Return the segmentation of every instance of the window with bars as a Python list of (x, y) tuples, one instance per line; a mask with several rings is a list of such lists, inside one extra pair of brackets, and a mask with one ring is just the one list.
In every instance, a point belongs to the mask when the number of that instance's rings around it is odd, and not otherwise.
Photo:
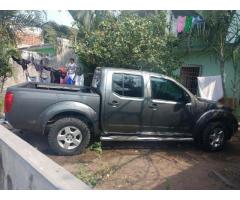
[(197, 93), (198, 88), (197, 77), (200, 76), (202, 65), (196, 65), (193, 64), (189, 65), (185, 65), (181, 67), (180, 74), (181, 83), (187, 88), (194, 94), (196, 95)]

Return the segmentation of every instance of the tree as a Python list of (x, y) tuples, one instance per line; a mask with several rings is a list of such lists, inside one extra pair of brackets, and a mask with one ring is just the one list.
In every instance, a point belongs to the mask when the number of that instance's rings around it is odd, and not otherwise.
[(16, 45), (16, 38), (17, 40), (16, 33), (23, 30), (22, 29), (22, 28), (27, 26), (31, 26), (40, 27), (44, 19), (43, 13), (40, 11), (26, 11), (6, 10), (1, 10), (0, 13), (0, 43), (5, 42), (3, 43), (8, 43), (14, 45)]
[(16, 33), (20, 31), (22, 31), (23, 28), (27, 26), (35, 26), (40, 27), (44, 19), (43, 13), (40, 11), (23, 11), (7, 10), (3, 10), (1, 11), (0, 12), (0, 70), (1, 92), (2, 90), (5, 82), (7, 78), (7, 77), (11, 76), (12, 72), (11, 67), (9, 64), (9, 59), (12, 55), (16, 55), (17, 53), (15, 49), (17, 41), (17, 37)]
[(58, 34), (57, 36), (58, 25), (57, 23), (49, 21), (50, 22), (45, 23), (42, 27), (42, 31), (43, 31), (42, 33), (44, 41), (44, 43), (49, 44), (51, 44), (55, 50), (56, 48), (57, 50), (57, 40)]
[(234, 73), (232, 83), (232, 90), (233, 94), (234, 106), (238, 105), (237, 104), (236, 99), (239, 97), (237, 96), (240, 90), (239, 83), (240, 85), (240, 77), (239, 79), (240, 75), (240, 45), (235, 45), (237, 46), (233, 46), (232, 49), (231, 53), (233, 65)]
[(12, 76), (12, 69), (10, 65), (9, 64), (9, 60), (12, 55), (17, 55), (17, 51), (16, 53), (15, 49), (10, 49), (12, 50), (8, 50), (5, 52), (0, 53), (0, 79), (1, 87), (0, 92), (4, 91), (3, 90), (4, 84), (7, 79), (7, 78)]
[(222, 80), (222, 82), (224, 97), (226, 96), (226, 91), (224, 75), (225, 69), (225, 64), (226, 60), (231, 59), (232, 55), (231, 54), (231, 45), (236, 42), (237, 42), (236, 38), (238, 38), (240, 33), (239, 24), (239, 14), (235, 11), (230, 10), (226, 11), (223, 10), (219, 11), (202, 11), (201, 14), (203, 16), (205, 23), (205, 27), (202, 32), (197, 34), (197, 29), (191, 33), (191, 37), (203, 42), (202, 43), (206, 46), (203, 51), (213, 52), (218, 61), (220, 69), (220, 73)]
[(106, 15), (104, 20), (99, 23), (99, 25), (90, 31), (84, 30), (84, 37), (80, 38), (78, 44), (74, 47), (81, 60), (85, 62), (85, 64), (93, 70), (97, 66), (105, 66), (129, 68), (159, 72), (170, 75), (180, 64), (181, 60), (177, 53), (178, 39), (175, 37), (166, 33), (166, 27), (165, 12), (161, 11), (154, 15), (140, 16), (134, 13), (130, 13), (122, 15), (115, 15), (114, 13), (110, 15)]
[(57, 39), (58, 37), (73, 40), (75, 39), (76, 31), (75, 29), (64, 25), (60, 25), (55, 22), (51, 21), (49, 21), (44, 24), (43, 24), (42, 28), (43, 32), (43, 38), (45, 43), (50, 44), (56, 49), (57, 49)]
[(80, 37), (84, 37), (85, 32), (89, 32), (98, 28), (99, 24), (107, 17), (113, 14), (114, 11), (100, 10), (69, 10), (69, 12), (72, 17), (75, 21), (75, 24), (78, 28), (78, 36)]

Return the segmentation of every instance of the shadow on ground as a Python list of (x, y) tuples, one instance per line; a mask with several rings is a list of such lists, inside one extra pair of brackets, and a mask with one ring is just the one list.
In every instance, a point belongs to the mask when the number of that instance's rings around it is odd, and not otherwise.
[(56, 156), (49, 148), (46, 137), (37, 134), (21, 133), (16, 133), (22, 138), (61, 165), (72, 173), (97, 189), (240, 189), (240, 139), (239, 134), (229, 141), (224, 151), (212, 153), (205, 152), (196, 147), (193, 142), (102, 142), (102, 148), (103, 150), (101, 154), (88, 150), (79, 155), (73, 156)]

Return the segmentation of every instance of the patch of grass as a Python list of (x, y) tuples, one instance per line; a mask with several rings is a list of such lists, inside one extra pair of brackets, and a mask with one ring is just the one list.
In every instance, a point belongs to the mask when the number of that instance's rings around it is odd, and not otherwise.
[(169, 179), (166, 179), (165, 185), (165, 189), (168, 190), (172, 189), (171, 188), (170, 182)]
[(102, 154), (102, 146), (101, 141), (97, 141), (99, 142), (95, 142), (89, 146), (89, 149), (92, 151), (94, 151), (98, 153), (98, 154)]
[(78, 173), (77, 172), (76, 177), (80, 179), (87, 184), (93, 187), (94, 188), (103, 178), (107, 176), (108, 178), (111, 175), (114, 170), (113, 168), (107, 167), (106, 166), (101, 168), (94, 172), (89, 170), (86, 166), (82, 165), (81, 164)]
[(79, 169), (79, 170), (76, 176), (84, 182), (89, 185), (93, 187), (95, 187), (97, 183), (97, 177), (86, 169), (84, 166), (81, 166)]

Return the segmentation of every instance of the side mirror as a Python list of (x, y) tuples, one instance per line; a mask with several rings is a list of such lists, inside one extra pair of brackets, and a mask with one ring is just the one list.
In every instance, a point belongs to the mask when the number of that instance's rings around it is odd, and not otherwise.
[(183, 103), (186, 104), (191, 102), (191, 97), (186, 93), (184, 93)]

